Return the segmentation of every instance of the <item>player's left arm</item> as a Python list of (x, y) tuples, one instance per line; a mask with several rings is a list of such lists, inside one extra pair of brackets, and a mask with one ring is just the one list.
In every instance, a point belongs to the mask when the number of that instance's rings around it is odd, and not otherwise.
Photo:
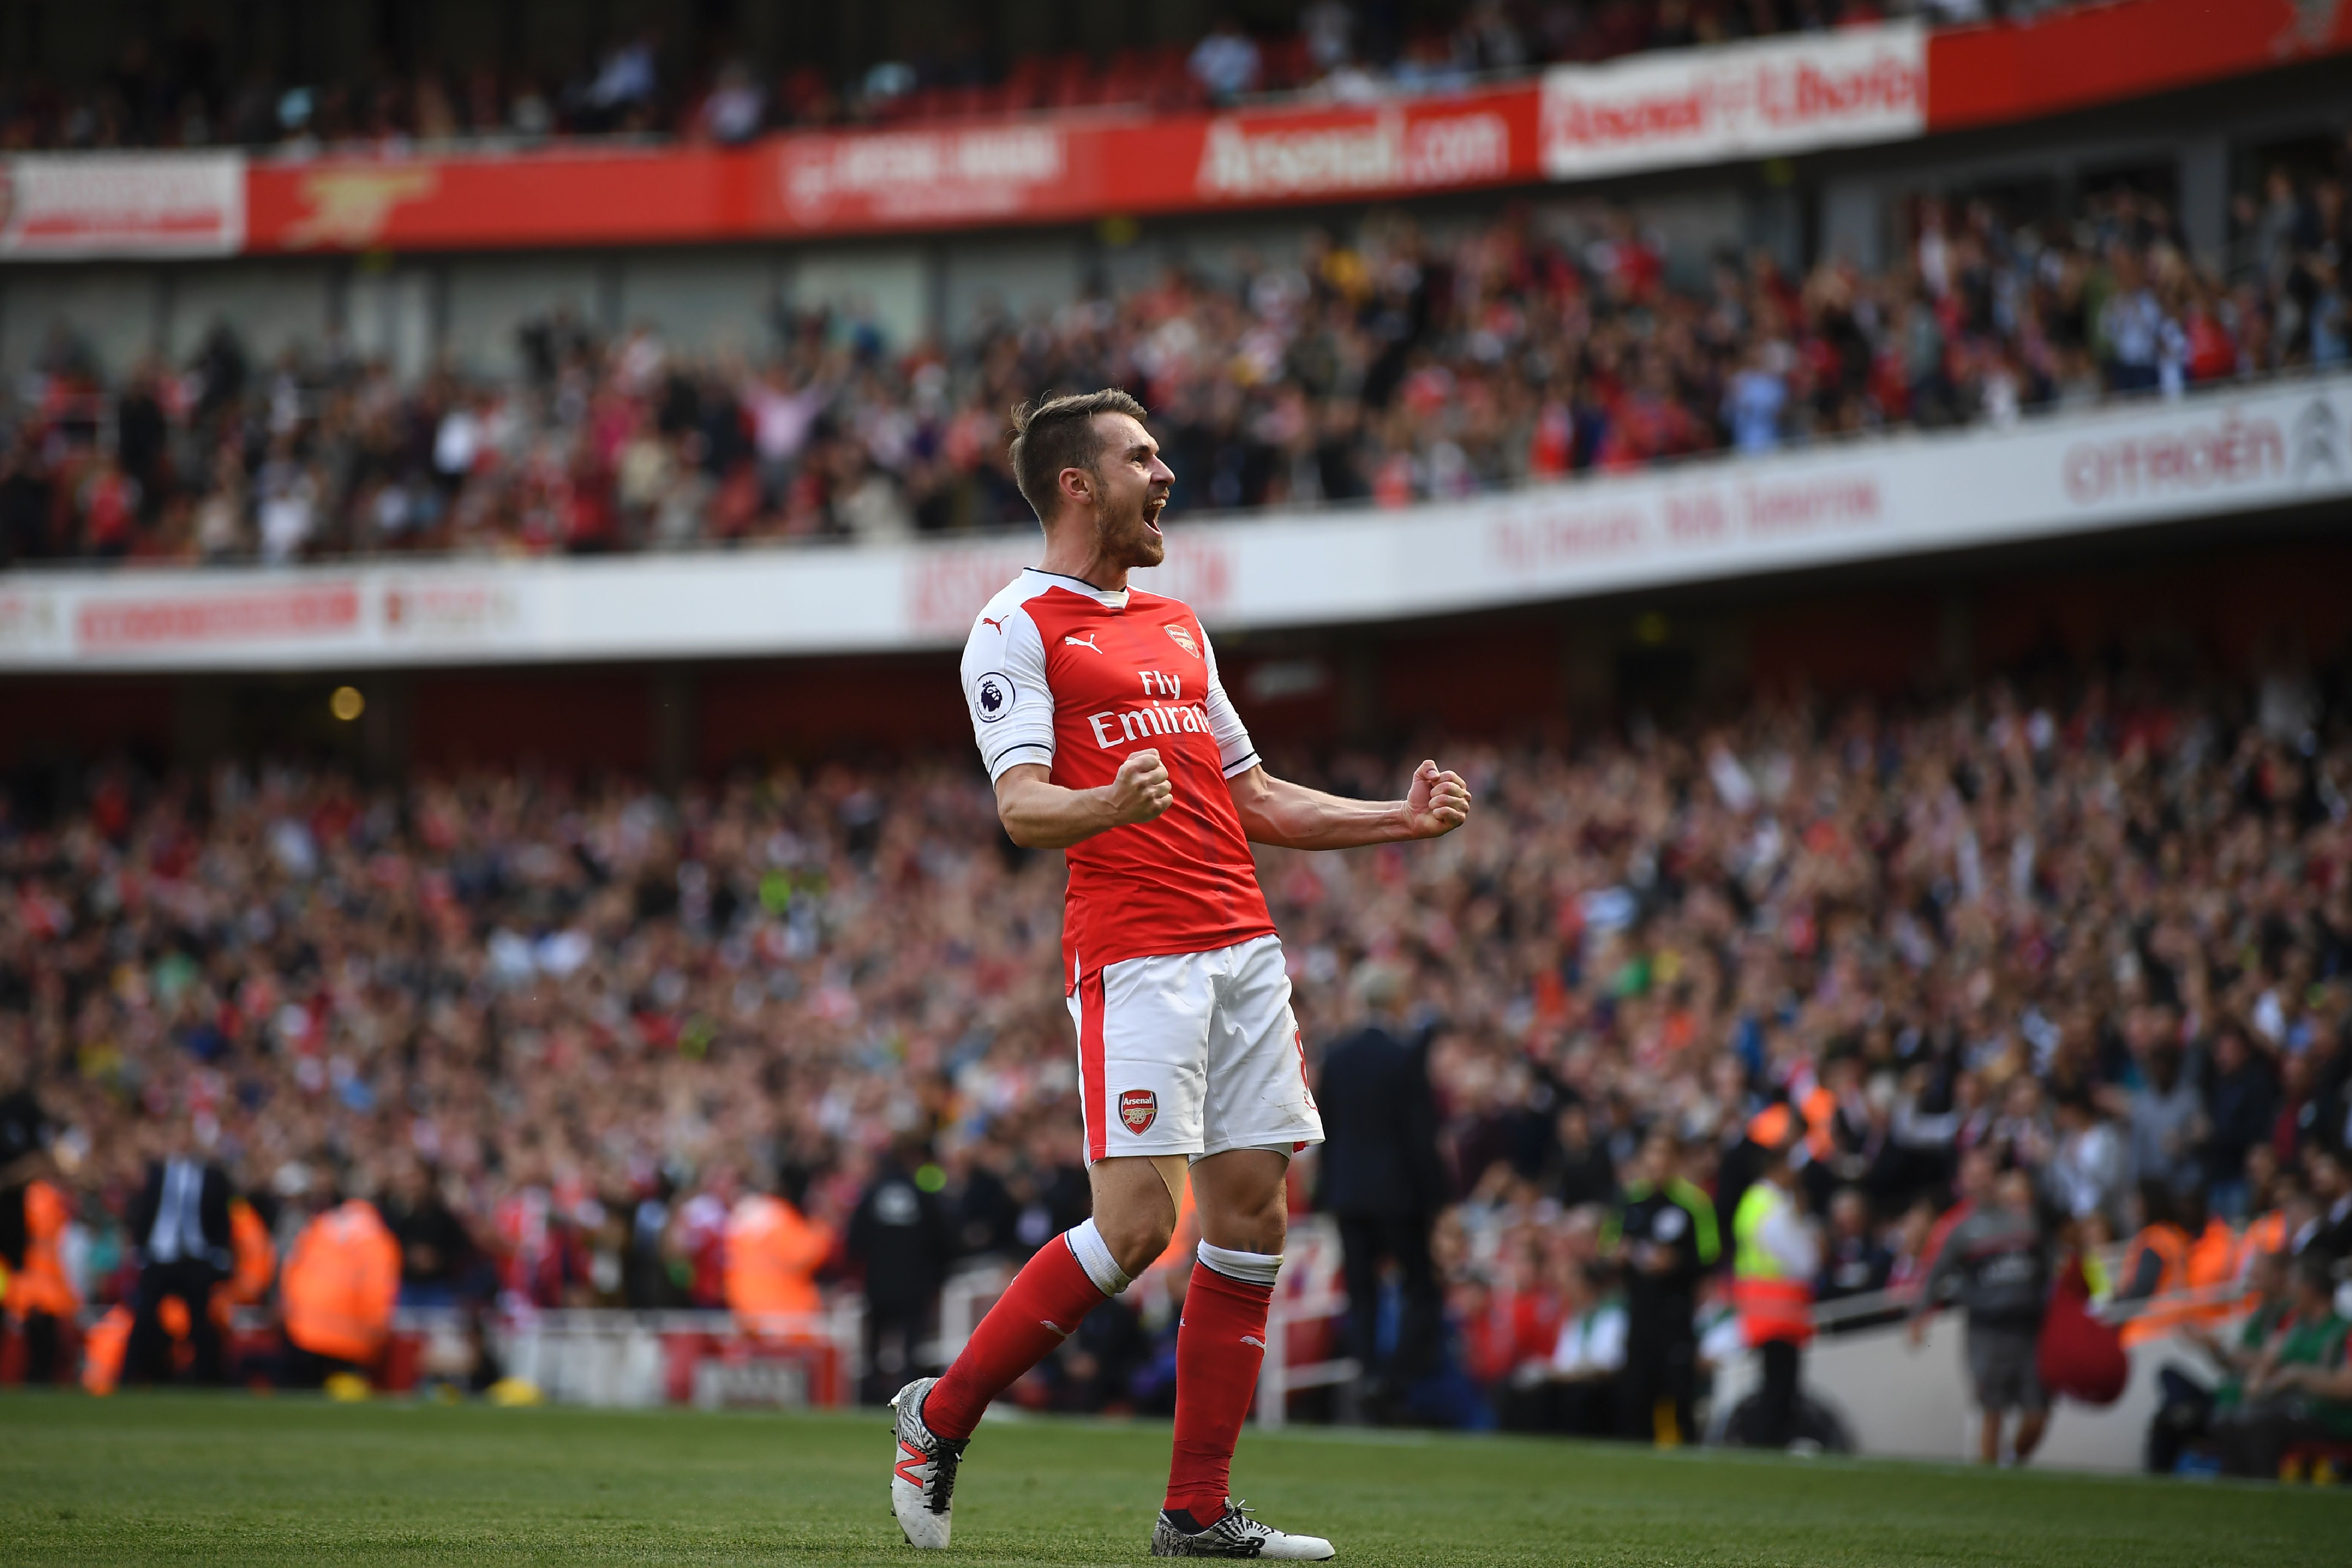
[(1465, 821), (1472, 796), (1460, 776), (1427, 760), (1417, 769), (1402, 800), (1370, 802), (1343, 798), (1268, 775), (1221, 679), (1215, 652), (1203, 629), (1201, 636), (1208, 684), (1203, 705), (1242, 827), (1250, 841), (1290, 848), (1335, 849), (1440, 837)]
[(1297, 849), (1340, 849), (1377, 844), (1438, 837), (1465, 821), (1472, 797), (1462, 778), (1430, 760), (1420, 763), (1402, 799), (1375, 802), (1347, 799), (1274, 777), (1255, 764), (1227, 780), (1245, 837), (1255, 842)]

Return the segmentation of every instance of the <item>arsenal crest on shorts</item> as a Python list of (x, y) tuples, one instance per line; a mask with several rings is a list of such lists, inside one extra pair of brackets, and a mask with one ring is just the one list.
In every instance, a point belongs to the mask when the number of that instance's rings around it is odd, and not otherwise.
[(1131, 1133), (1139, 1135), (1148, 1130), (1156, 1119), (1157, 1110), (1156, 1096), (1152, 1090), (1138, 1089), (1122, 1091), (1118, 1100), (1118, 1116)]

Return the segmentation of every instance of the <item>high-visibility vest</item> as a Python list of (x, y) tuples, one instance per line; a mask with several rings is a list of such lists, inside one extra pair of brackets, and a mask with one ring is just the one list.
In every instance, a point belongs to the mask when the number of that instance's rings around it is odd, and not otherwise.
[(276, 1274), (277, 1252), (273, 1238), (251, 1204), (240, 1196), (230, 1200), (233, 1267), (230, 1277), (215, 1285), (210, 1300), (210, 1317), (226, 1329), (235, 1307), (256, 1305), (266, 1297)]
[(1818, 1084), (1803, 1097), (1802, 1110), (1807, 1126), (1806, 1142), (1809, 1152), (1814, 1160), (1827, 1159), (1834, 1152), (1834, 1119), (1838, 1107), (1836, 1095), (1825, 1086)]
[[(2182, 1229), (2168, 1223), (2143, 1227), (2127, 1248), (2124, 1279), (2127, 1285), (2139, 1274), (2143, 1255), (2153, 1252), (2160, 1261), (2160, 1273), (2151, 1296), (2161, 1297), (2187, 1288), (2189, 1242)], [(2129, 1319), (2122, 1327), (2121, 1339), (2127, 1347), (2157, 1339), (2176, 1330), (2184, 1320), (2184, 1310), (2177, 1305), (2152, 1309)]]
[(2234, 1264), (2234, 1278), (2242, 1280), (2248, 1277), (2258, 1256), (2287, 1250), (2290, 1242), (2284, 1211), (2273, 1210), (2252, 1221), (2241, 1239)]
[(86, 1391), (96, 1396), (108, 1396), (118, 1387), (134, 1321), (131, 1308), (119, 1304), (110, 1309), (84, 1337), (81, 1382)]
[[(2226, 1221), (2212, 1217), (2189, 1249), (2185, 1272), (2186, 1289), (2202, 1295), (2221, 1295), (2237, 1278), (2240, 1245), (2238, 1237)], [(2233, 1302), (2223, 1300), (2186, 1309), (2187, 1319), (2213, 1325), (2228, 1319), (2235, 1310)]]
[(224, 1284), (228, 1300), (240, 1306), (259, 1302), (266, 1295), (276, 1272), (277, 1250), (268, 1228), (251, 1204), (242, 1198), (235, 1198), (229, 1203), (234, 1263), (231, 1278)]
[(817, 1312), (822, 1302), (813, 1276), (832, 1250), (834, 1237), (829, 1226), (807, 1217), (782, 1197), (755, 1194), (740, 1199), (730, 1215), (726, 1229), (725, 1289), (728, 1307), (742, 1318), (757, 1320)]
[(79, 1301), (63, 1266), (60, 1247), (72, 1211), (63, 1193), (46, 1180), (33, 1180), (23, 1190), (26, 1240), (22, 1267), (5, 1274), (5, 1310), (19, 1319), (35, 1313), (64, 1318), (76, 1313)]
[(1793, 1201), (1773, 1182), (1759, 1181), (1748, 1187), (1736, 1210), (1733, 1226), (1735, 1244), (1734, 1298), (1744, 1343), (1753, 1348), (1773, 1341), (1808, 1344), (1814, 1334), (1811, 1319), (1812, 1288), (1811, 1280), (1789, 1276), (1760, 1239), (1764, 1225)]
[(302, 1229), (289, 1253), (280, 1282), (287, 1337), (299, 1348), (315, 1354), (359, 1363), (373, 1362), (389, 1336), (400, 1281), (400, 1248), (373, 1205), (354, 1199), (315, 1217)]

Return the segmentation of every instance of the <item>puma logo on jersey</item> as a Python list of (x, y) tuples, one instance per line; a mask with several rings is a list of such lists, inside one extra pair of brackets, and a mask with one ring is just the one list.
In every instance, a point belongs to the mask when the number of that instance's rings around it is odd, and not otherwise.
[(1010, 616), (998, 618), (982, 617), (981, 624), (993, 627), (999, 631), (1000, 635), (1003, 634), (1004, 620)]
[(1099, 634), (1090, 634), (1087, 638), (1082, 639), (1069, 636), (1065, 637), (1065, 645), (1085, 647), (1098, 653), (1102, 652), (1094, 637)]

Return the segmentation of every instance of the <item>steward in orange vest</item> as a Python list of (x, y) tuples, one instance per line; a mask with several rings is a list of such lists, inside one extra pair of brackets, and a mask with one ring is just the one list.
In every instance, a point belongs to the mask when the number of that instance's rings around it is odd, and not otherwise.
[[(2242, 1256), (2238, 1236), (2225, 1220), (2209, 1215), (2190, 1243), (2186, 1268), (2186, 1289), (2200, 1296), (2221, 1298), (2237, 1283)], [(2217, 1325), (2235, 1314), (2238, 1303), (2234, 1299), (2216, 1300), (2185, 1310), (2188, 1321)], [(2202, 1201), (2192, 1201), (2191, 1208), (2202, 1209)]]
[(372, 1204), (353, 1199), (320, 1213), (300, 1231), (287, 1258), (280, 1285), (286, 1338), (295, 1352), (297, 1382), (315, 1384), (331, 1372), (347, 1368), (364, 1371), (378, 1359), (388, 1339), (399, 1287), (401, 1261), (399, 1245)]
[(63, 1267), (60, 1247), (73, 1211), (65, 1191), (47, 1179), (36, 1178), (11, 1191), (0, 1193), (0, 1203), (21, 1206), (22, 1243), (0, 1258), (5, 1276), (5, 1310), (25, 1338), (26, 1348), (25, 1380), (29, 1385), (54, 1383), (58, 1369), (60, 1330), (79, 1311), (79, 1300)]
[(1813, 1277), (1820, 1266), (1820, 1243), (1797, 1205), (1798, 1174), (1790, 1157), (1796, 1140), (1792, 1135), (1773, 1151), (1759, 1178), (1742, 1196), (1734, 1217), (1734, 1298), (1744, 1342), (1760, 1352), (1764, 1368), (1754, 1439), (1759, 1447), (1785, 1448), (1795, 1438), (1802, 1349), (1812, 1338)]
[(267, 1295), (277, 1273), (277, 1250), (268, 1229), (251, 1202), (237, 1196), (230, 1202), (233, 1266), (231, 1277), (215, 1292), (217, 1306), (247, 1306), (258, 1304)]
[[(2127, 1246), (2122, 1279), (2114, 1299), (2120, 1302), (2143, 1301), (2184, 1290), (2189, 1285), (2189, 1237), (2177, 1222), (2176, 1201), (2169, 1188), (2161, 1181), (2142, 1181), (2139, 1191), (2143, 1226)], [(2177, 1303), (2147, 1310), (2126, 1321), (2120, 1334), (2126, 1348), (2149, 1342), (2175, 1331), (2186, 1315)]]
[(814, 1276), (833, 1251), (835, 1237), (828, 1226), (808, 1217), (779, 1194), (752, 1193), (741, 1197), (729, 1215), (725, 1235), (725, 1288), (727, 1305), (748, 1328), (757, 1330), (782, 1318), (816, 1314), (822, 1304)]

